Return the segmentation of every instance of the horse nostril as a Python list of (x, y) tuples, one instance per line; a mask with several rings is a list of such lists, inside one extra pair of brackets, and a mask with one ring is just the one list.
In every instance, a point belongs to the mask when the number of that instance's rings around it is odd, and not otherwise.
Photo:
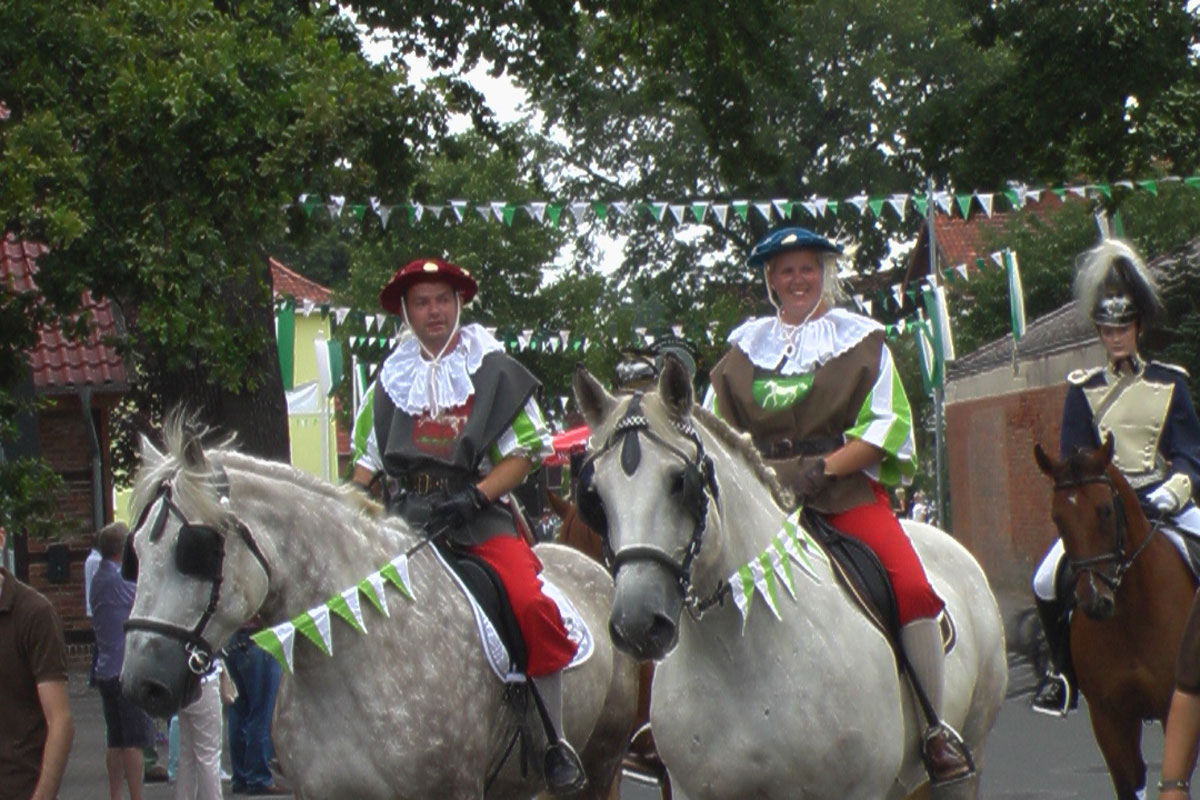
[(173, 702), (172, 693), (162, 682), (147, 679), (140, 682), (131, 694), (135, 703), (152, 716), (161, 717), (169, 716)]
[(647, 637), (647, 642), (656, 652), (655, 658), (665, 655), (676, 643), (678, 634), (678, 628), (675, 622), (669, 616), (659, 613), (655, 613)]

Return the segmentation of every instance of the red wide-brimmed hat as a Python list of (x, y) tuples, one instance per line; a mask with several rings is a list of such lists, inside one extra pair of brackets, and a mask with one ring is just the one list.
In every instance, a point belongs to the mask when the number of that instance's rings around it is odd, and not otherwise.
[(424, 258), (415, 260), (398, 270), (381, 292), (380, 297), (381, 306), (387, 311), (398, 315), (402, 313), (402, 301), (410, 287), (420, 282), (441, 281), (448, 283), (461, 295), (463, 305), (467, 304), (477, 294), (478, 285), (468, 271), (440, 258)]

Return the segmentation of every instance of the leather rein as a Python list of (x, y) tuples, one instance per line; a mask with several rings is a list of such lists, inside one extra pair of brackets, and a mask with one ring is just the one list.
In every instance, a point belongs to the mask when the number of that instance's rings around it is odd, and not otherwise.
[[(1130, 554), (1126, 556), (1126, 537), (1128, 522), (1124, 506), (1116, 486), (1108, 475), (1101, 475), (1058, 481), (1053, 485), (1056, 491), (1077, 488), (1088, 484), (1104, 483), (1110, 491), (1116, 515), (1116, 537), (1111, 551), (1097, 556), (1081, 559), (1068, 558), (1068, 564), (1075, 573), (1086, 573), (1100, 580), (1114, 592), (1118, 590), (1125, 576), (1138, 557), (1153, 539), (1161, 524), (1162, 518), (1156, 517), (1143, 541)], [(1102, 568), (1111, 564), (1116, 564), (1111, 570)]]

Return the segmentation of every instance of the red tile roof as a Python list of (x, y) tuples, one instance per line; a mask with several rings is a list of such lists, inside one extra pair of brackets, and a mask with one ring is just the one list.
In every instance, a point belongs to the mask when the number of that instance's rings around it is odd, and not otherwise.
[[(38, 330), (38, 345), (27, 354), (35, 390), (39, 393), (52, 394), (71, 393), (84, 386), (106, 392), (123, 392), (128, 388), (125, 366), (115, 347), (110, 342), (124, 333), (124, 324), (116, 307), (107, 299), (96, 300), (88, 290), (82, 294), (82, 307), (91, 313), (94, 325), (88, 336), (82, 340), (68, 339), (57, 327), (43, 326)], [(36, 291), (37, 258), (49, 250), (44, 245), (16, 240), (10, 233), (5, 237), (0, 254), (0, 279), (17, 292)]]
[(274, 293), (278, 296), (290, 296), (297, 300), (308, 300), (318, 305), (330, 303), (332, 294), (330, 289), (306, 278), (290, 269), (273, 257), (269, 259)]

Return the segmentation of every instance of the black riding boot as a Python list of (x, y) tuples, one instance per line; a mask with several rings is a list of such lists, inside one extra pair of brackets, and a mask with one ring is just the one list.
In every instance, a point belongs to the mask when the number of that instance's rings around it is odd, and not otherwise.
[(560, 795), (578, 792), (586, 786), (587, 778), (580, 760), (573, 748), (562, 734), (562, 672), (557, 672), (549, 675), (533, 678), (534, 688), (540, 697), (549, 742), (544, 757), (544, 774), (550, 794)]
[(1035, 597), (1037, 610), (1048, 645), (1051, 665), (1048, 672), (1042, 677), (1032, 702), (1033, 710), (1050, 715), (1064, 717), (1078, 705), (1078, 691), (1071, 658), (1070, 645), (1069, 608), (1067, 603), (1060, 600), (1045, 601)]

